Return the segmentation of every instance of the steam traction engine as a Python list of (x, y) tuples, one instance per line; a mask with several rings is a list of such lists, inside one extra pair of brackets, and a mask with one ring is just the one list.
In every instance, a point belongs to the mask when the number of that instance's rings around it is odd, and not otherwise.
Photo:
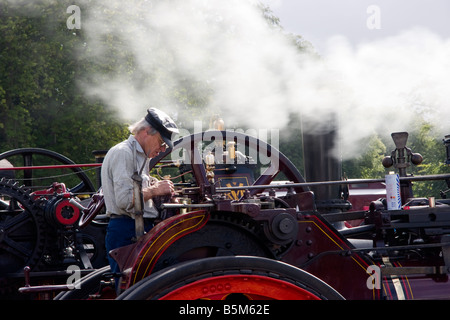
[[(108, 266), (91, 270), (79, 283), (79, 289), (72, 290), (63, 284), (51, 290), (66, 289), (56, 296), (56, 299), (316, 299), (422, 299), (450, 298), (448, 275), (450, 271), (450, 209), (448, 200), (411, 199), (411, 184), (414, 180), (449, 179), (450, 175), (419, 177), (407, 176), (405, 169), (410, 162), (419, 163), (421, 158), (406, 147), (407, 133), (393, 133), (396, 150), (383, 163), (398, 168), (403, 205), (398, 210), (388, 210), (385, 199), (372, 202), (369, 210), (345, 212), (352, 206), (345, 197), (347, 181), (318, 177), (306, 170), (310, 181), (306, 182), (294, 165), (280, 152), (262, 140), (240, 133), (224, 131), (207, 131), (185, 137), (175, 142), (173, 150), (168, 150), (152, 160), (149, 167), (164, 179), (175, 173), (178, 178), (176, 199), (160, 199), (160, 220), (154, 228), (131, 245), (114, 250), (109, 253), (121, 266), (120, 294), (115, 297), (113, 278)], [(77, 220), (79, 229), (95, 223), (102, 206), (102, 196), (98, 192), (85, 206), (79, 203), (80, 216)], [(45, 290), (45, 286), (27, 285), (19, 289), (25, 294)], [(362, 225), (351, 228), (344, 227), (344, 221), (357, 219), (365, 221)], [(321, 157), (327, 169), (333, 160)], [(261, 167), (257, 160), (263, 156), (266, 167)], [(373, 179), (362, 182), (379, 182), (385, 179)], [(305, 140), (305, 148), (315, 144)]]
[[(81, 276), (107, 264), (104, 242), (107, 223), (101, 217), (81, 230), (79, 226), (83, 205), (99, 197), (94, 186), (89, 177), (80, 167), (87, 166), (93, 169), (101, 164), (77, 165), (67, 158), (55, 152), (37, 148), (25, 148), (8, 151), (0, 155), (0, 237), (0, 299), (26, 299), (32, 296), (18, 293), (18, 288), (24, 285), (24, 267), (29, 281), (33, 284), (55, 285), (66, 282), (67, 278), (74, 272)], [(39, 298), (49, 298), (52, 287), (47, 287), (39, 292)], [(49, 186), (43, 187), (41, 182), (56, 178), (62, 182), (54, 182)], [(66, 188), (66, 184), (77, 184), (72, 188)], [(48, 177), (49, 170), (56, 176)]]

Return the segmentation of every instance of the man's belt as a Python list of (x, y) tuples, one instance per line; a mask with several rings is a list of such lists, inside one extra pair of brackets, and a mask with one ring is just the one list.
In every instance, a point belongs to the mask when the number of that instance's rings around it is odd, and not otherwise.
[(110, 214), (110, 219), (126, 218), (132, 219), (131, 217), (125, 214)]

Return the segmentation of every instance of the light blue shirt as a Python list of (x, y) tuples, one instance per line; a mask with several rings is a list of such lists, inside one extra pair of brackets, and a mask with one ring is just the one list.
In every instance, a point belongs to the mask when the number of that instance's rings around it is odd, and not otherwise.
[[(143, 179), (142, 186), (144, 188), (150, 185), (150, 181), (155, 179), (149, 176), (149, 170), (148, 166), (149, 162), (142, 148), (133, 135), (130, 135), (128, 139), (112, 147), (107, 153), (104, 159), (101, 170), (102, 187), (103, 191), (107, 215), (114, 214), (122, 215), (123, 214), (130, 216), (134, 213), (133, 192), (133, 183), (132, 176), (135, 171), (139, 172), (144, 162), (146, 163), (141, 175)], [(144, 203), (144, 218), (153, 218), (157, 217), (158, 213), (151, 199)], [(133, 158), (135, 153), (136, 159)]]

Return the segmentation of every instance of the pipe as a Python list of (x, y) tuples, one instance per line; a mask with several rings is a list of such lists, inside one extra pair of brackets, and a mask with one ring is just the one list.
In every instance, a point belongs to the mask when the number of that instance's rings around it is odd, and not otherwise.
[[(377, 179), (363, 179), (347, 180), (327, 181), (315, 182), (293, 183), (280, 184), (268, 185), (263, 185), (241, 186), (221, 188), (216, 188), (216, 192), (227, 192), (232, 190), (253, 189), (260, 189), (283, 188), (292, 188), (308, 186), (315, 186), (338, 185), (366, 183), (385, 182), (385, 178), (379, 178)], [(440, 174), (436, 175), (413, 176), (405, 177), (400, 177), (400, 181), (420, 181), (437, 180), (441, 180), (450, 179), (450, 174)]]

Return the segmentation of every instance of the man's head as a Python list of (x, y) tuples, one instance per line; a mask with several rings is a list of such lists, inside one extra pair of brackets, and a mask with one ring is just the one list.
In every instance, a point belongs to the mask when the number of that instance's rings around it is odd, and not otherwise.
[(172, 148), (173, 146), (171, 139), (173, 134), (179, 132), (177, 127), (173, 120), (165, 113), (160, 110), (155, 108), (148, 109), (147, 116), (129, 127), (130, 132), (133, 134), (149, 158), (156, 157), (160, 152), (164, 152), (167, 147)]
[(173, 148), (172, 141), (172, 135), (180, 133), (175, 123), (167, 114), (160, 110), (155, 108), (151, 108), (146, 111), (148, 112), (145, 119), (153, 128), (159, 132), (162, 138), (169, 148)]

